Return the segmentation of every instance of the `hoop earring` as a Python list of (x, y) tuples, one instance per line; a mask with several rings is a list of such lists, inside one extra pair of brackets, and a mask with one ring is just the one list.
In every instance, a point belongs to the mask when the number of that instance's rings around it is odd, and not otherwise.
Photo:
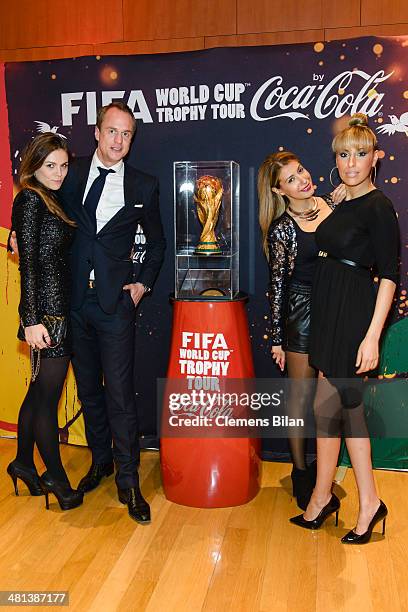
[[(371, 174), (370, 172), (371, 176), (371, 180), (372, 184), (376, 185), (375, 184), (377, 172), (376, 170), (376, 166), (373, 166), (372, 169)], [(374, 177), (373, 179), (372, 174), (374, 171)]]
[(338, 171), (337, 166), (335, 166), (331, 169), (329, 177), (330, 182), (333, 187), (337, 187), (339, 185), (336, 185), (333, 183), (332, 176), (333, 171), (336, 170)]

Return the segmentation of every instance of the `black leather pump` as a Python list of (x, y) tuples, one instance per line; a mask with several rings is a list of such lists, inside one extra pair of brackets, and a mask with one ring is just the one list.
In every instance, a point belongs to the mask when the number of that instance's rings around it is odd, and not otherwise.
[(349, 544), (364, 544), (369, 542), (371, 538), (373, 529), (378, 522), (383, 521), (382, 530), (382, 535), (385, 536), (385, 530), (386, 518), (388, 514), (388, 510), (386, 506), (382, 500), (380, 500), (380, 504), (376, 512), (370, 522), (366, 532), (362, 534), (356, 534), (353, 529), (349, 532), (341, 539), (342, 543)]
[(67, 482), (55, 481), (47, 471), (40, 478), (40, 482), (46, 498), (46, 509), (49, 509), (49, 494), (51, 493), (55, 495), (62, 510), (69, 510), (77, 507), (83, 503), (83, 492), (72, 489), (71, 485)]
[(13, 482), (16, 496), (20, 495), (19, 494), (17, 480), (20, 479), (28, 488), (32, 496), (38, 496), (43, 495), (43, 490), (40, 483), (40, 478), (35, 469), (27, 467), (15, 460), (7, 466), (7, 472), (10, 476)]
[(315, 519), (309, 520), (304, 519), (303, 514), (290, 518), (290, 522), (306, 529), (310, 529), (315, 530), (320, 528), (324, 522), (332, 513), (336, 513), (336, 520), (335, 525), (338, 526), (338, 517), (340, 505), (340, 501), (336, 495), (332, 494), (331, 498), (326, 506), (324, 506), (318, 515)]

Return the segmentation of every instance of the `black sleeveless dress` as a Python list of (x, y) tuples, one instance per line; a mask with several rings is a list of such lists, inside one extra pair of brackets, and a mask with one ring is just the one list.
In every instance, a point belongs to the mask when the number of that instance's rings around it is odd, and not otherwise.
[[(376, 294), (373, 276), (377, 275), (380, 279), (385, 278), (397, 282), (398, 274), (399, 232), (397, 218), (391, 202), (382, 192), (376, 189), (358, 198), (342, 202), (327, 219), (320, 224), (316, 232), (316, 242), (319, 250), (324, 251), (333, 257), (319, 257), (313, 283), (311, 306), (311, 318), (309, 358), (311, 364), (323, 372), (326, 376), (336, 378), (349, 378), (357, 376), (355, 364), (358, 349), (370, 325), (375, 306)], [(339, 262), (338, 259), (347, 259), (360, 264), (358, 268)]]
[(42, 358), (59, 357), (71, 354), (71, 336), (69, 322), (71, 283), (69, 252), (75, 229), (50, 212), (39, 195), (30, 189), (23, 189), (15, 198), (12, 211), (12, 227), (16, 231), (19, 251), (19, 266), (21, 278), (21, 295), (19, 307), (19, 314), (24, 327), (41, 323), (43, 315), (51, 315), (66, 316), (68, 321), (68, 332), (66, 337), (58, 347), (40, 350)]

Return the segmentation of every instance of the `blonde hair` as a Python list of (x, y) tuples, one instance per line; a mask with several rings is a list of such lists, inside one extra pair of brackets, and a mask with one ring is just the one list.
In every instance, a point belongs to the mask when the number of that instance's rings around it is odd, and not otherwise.
[(368, 119), (366, 115), (362, 113), (354, 113), (349, 121), (349, 126), (337, 134), (332, 141), (332, 151), (337, 154), (342, 150), (354, 148), (356, 149), (375, 150), (377, 149), (377, 139), (375, 134), (368, 126)]
[(278, 189), (280, 184), (280, 169), (293, 161), (300, 163), (299, 158), (294, 154), (288, 151), (279, 151), (268, 156), (261, 165), (258, 172), (259, 221), (262, 235), (262, 246), (267, 259), (269, 259), (268, 244), (268, 231), (272, 222), (284, 213), (288, 204), (288, 198), (278, 193)]
[(44, 161), (53, 151), (62, 149), (69, 156), (67, 144), (61, 137), (51, 132), (46, 132), (35, 137), (26, 147), (22, 155), (22, 159), (19, 171), (19, 184), (22, 189), (29, 189), (37, 193), (44, 202), (49, 211), (56, 216), (60, 218), (70, 225), (76, 228), (76, 223), (68, 218), (59, 203), (55, 195), (40, 182), (36, 178), (34, 174), (42, 165)]

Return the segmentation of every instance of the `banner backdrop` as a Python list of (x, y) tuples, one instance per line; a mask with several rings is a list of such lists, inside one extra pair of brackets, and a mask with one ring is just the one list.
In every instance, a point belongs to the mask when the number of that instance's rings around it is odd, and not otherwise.
[[(378, 135), (381, 149), (377, 185), (392, 200), (399, 215), (402, 239), (402, 275), (392, 322), (390, 342), (384, 353), (383, 368), (387, 376), (404, 376), (408, 373), (407, 284), (408, 261), (407, 242), (407, 179), (406, 158), (408, 138), (408, 37), (368, 38), (322, 43), (266, 47), (217, 49), (185, 53), (139, 56), (86, 57), (52, 61), (9, 63), (0, 74), (0, 120), (3, 134), (8, 109), (9, 151), (5, 156), (5, 138), (1, 139), (1, 241), (5, 245), (9, 226), (13, 187), (9, 159), (12, 163), (12, 178), (16, 177), (22, 148), (37, 132), (52, 130), (67, 138), (71, 149), (77, 156), (91, 154), (96, 146), (93, 136), (97, 107), (121, 98), (133, 109), (138, 122), (138, 131), (128, 160), (135, 166), (160, 178), (161, 208), (168, 244), (165, 262), (152, 296), (145, 299), (138, 312), (135, 378), (142, 433), (149, 439), (155, 436), (156, 378), (165, 376), (171, 324), (171, 308), (167, 297), (173, 289), (173, 162), (180, 160), (236, 160), (241, 168), (240, 212), (241, 218), (240, 254), (242, 290), (249, 293), (249, 316), (256, 373), (260, 377), (279, 376), (271, 360), (268, 337), (267, 268), (261, 250), (257, 219), (256, 177), (258, 168), (266, 155), (278, 149), (287, 149), (297, 153), (311, 172), (320, 194), (332, 191), (328, 175), (335, 162), (330, 147), (333, 134), (346, 124), (349, 115), (360, 110), (369, 116), (371, 126)], [(0, 418), (3, 433), (15, 432), (16, 415), (27, 383), (28, 366), (26, 354), (16, 341), (18, 292), (18, 266), (4, 253), (1, 267), (2, 299), (1, 370), (2, 395)], [(83, 444), (83, 429), (77, 419), (79, 411), (72, 375), (61, 403), (60, 423), (64, 430), (64, 439)], [(144, 254), (144, 237), (141, 231), (136, 238), (136, 258), (142, 262)], [(402, 443), (394, 459), (395, 466), (408, 459), (407, 444)], [(275, 440), (265, 451), (284, 452), (287, 447)], [(7, 102), (4, 106), (4, 78)]]

